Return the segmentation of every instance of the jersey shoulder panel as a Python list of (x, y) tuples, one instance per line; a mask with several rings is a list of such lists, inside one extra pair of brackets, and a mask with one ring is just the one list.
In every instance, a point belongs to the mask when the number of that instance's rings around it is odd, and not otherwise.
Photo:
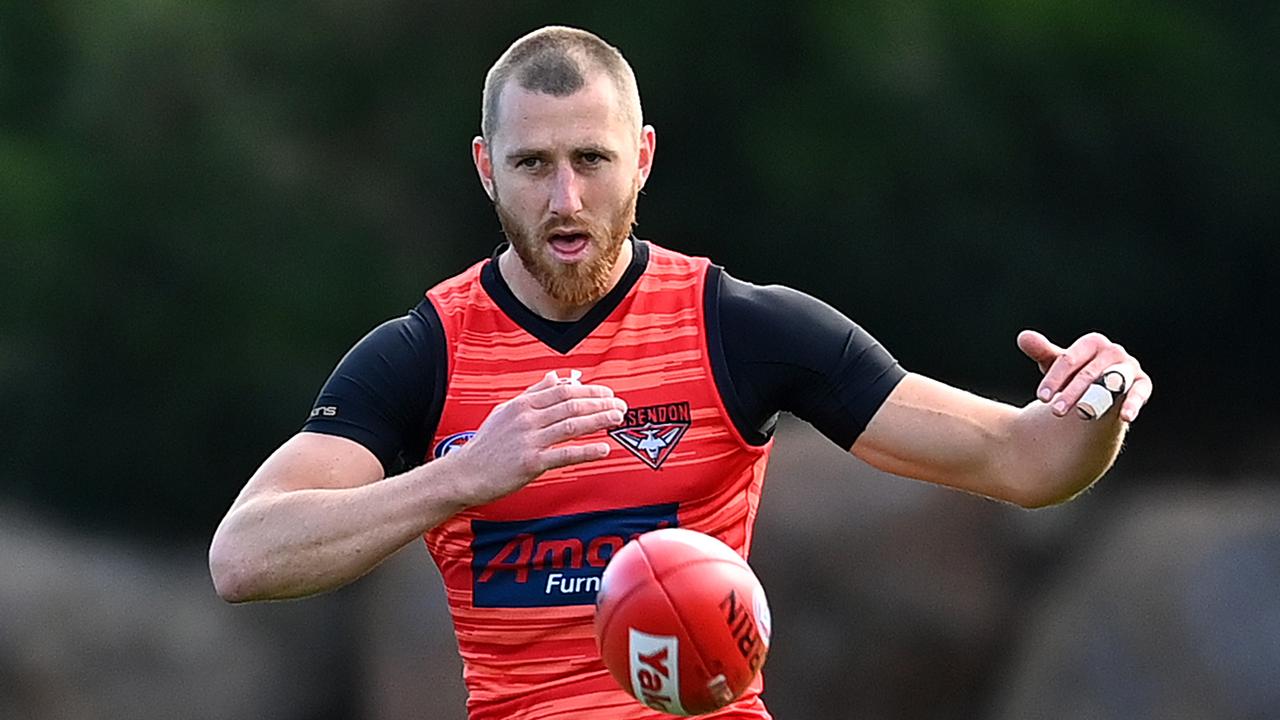
[(441, 405), (444, 374), (443, 336), (436, 313), (429, 303), (423, 302), (403, 316), (386, 321), (367, 334), (344, 355), (322, 387), (301, 430), (344, 437), (363, 445), (379, 459), (386, 474), (390, 475), (420, 462), (423, 430), (429, 428), (432, 415)]

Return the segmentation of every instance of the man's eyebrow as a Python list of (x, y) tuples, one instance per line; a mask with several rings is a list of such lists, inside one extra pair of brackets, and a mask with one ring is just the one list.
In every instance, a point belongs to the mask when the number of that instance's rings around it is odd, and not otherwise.
[[(551, 154), (548, 150), (534, 147), (523, 147), (511, 150), (505, 156), (507, 160), (512, 160), (530, 157), (546, 157)], [(614, 150), (602, 145), (587, 144), (573, 149), (571, 154), (578, 155), (592, 153), (608, 157), (615, 157), (618, 153)]]
[(508, 161), (530, 157), (544, 157), (548, 154), (545, 150), (534, 148), (517, 148), (509, 152), (505, 156)]
[(617, 156), (617, 152), (603, 146), (591, 145), (587, 145), (582, 147), (576, 148), (574, 152), (576, 155), (593, 154), (599, 155), (608, 158), (612, 158)]

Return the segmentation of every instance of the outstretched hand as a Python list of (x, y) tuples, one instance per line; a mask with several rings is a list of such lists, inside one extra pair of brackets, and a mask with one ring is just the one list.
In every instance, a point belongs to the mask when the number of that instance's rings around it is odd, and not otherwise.
[(1037, 397), (1041, 402), (1052, 403), (1052, 411), (1059, 416), (1065, 416), (1080, 400), (1090, 385), (1108, 370), (1119, 369), (1131, 382), (1126, 390), (1120, 409), (1120, 418), (1131, 423), (1149, 398), (1153, 387), (1152, 379), (1142, 370), (1140, 363), (1119, 344), (1096, 332), (1083, 335), (1065, 349), (1055, 344), (1042, 334), (1033, 330), (1023, 330), (1017, 337), (1018, 348), (1038, 364), (1044, 376), (1037, 391)]

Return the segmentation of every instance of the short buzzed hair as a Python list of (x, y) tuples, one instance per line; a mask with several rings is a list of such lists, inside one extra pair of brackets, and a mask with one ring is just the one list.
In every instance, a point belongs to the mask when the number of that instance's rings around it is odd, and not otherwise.
[(492, 66), (486, 77), (483, 93), (481, 131), (484, 139), (491, 141), (496, 130), (499, 98), (508, 81), (513, 78), (526, 90), (564, 97), (574, 94), (585, 86), (588, 74), (594, 71), (603, 72), (613, 81), (623, 104), (622, 110), (638, 131), (641, 124), (641, 108), (638, 90), (633, 71), (619, 51), (596, 35), (584, 30), (561, 26), (548, 26), (532, 32), (515, 41)]

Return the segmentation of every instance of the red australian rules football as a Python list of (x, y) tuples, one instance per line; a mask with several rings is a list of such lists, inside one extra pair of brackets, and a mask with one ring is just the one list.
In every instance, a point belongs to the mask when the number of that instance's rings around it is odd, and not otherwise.
[(651, 708), (676, 715), (689, 716), (711, 712), (736, 700), (754, 680), (767, 656), (770, 632), (770, 616), (763, 588), (745, 560), (729, 547), (713, 537), (687, 529), (667, 528), (645, 533), (623, 547), (611, 559), (604, 572), (596, 603), (595, 631), (602, 658), (614, 678), (629, 693)]

